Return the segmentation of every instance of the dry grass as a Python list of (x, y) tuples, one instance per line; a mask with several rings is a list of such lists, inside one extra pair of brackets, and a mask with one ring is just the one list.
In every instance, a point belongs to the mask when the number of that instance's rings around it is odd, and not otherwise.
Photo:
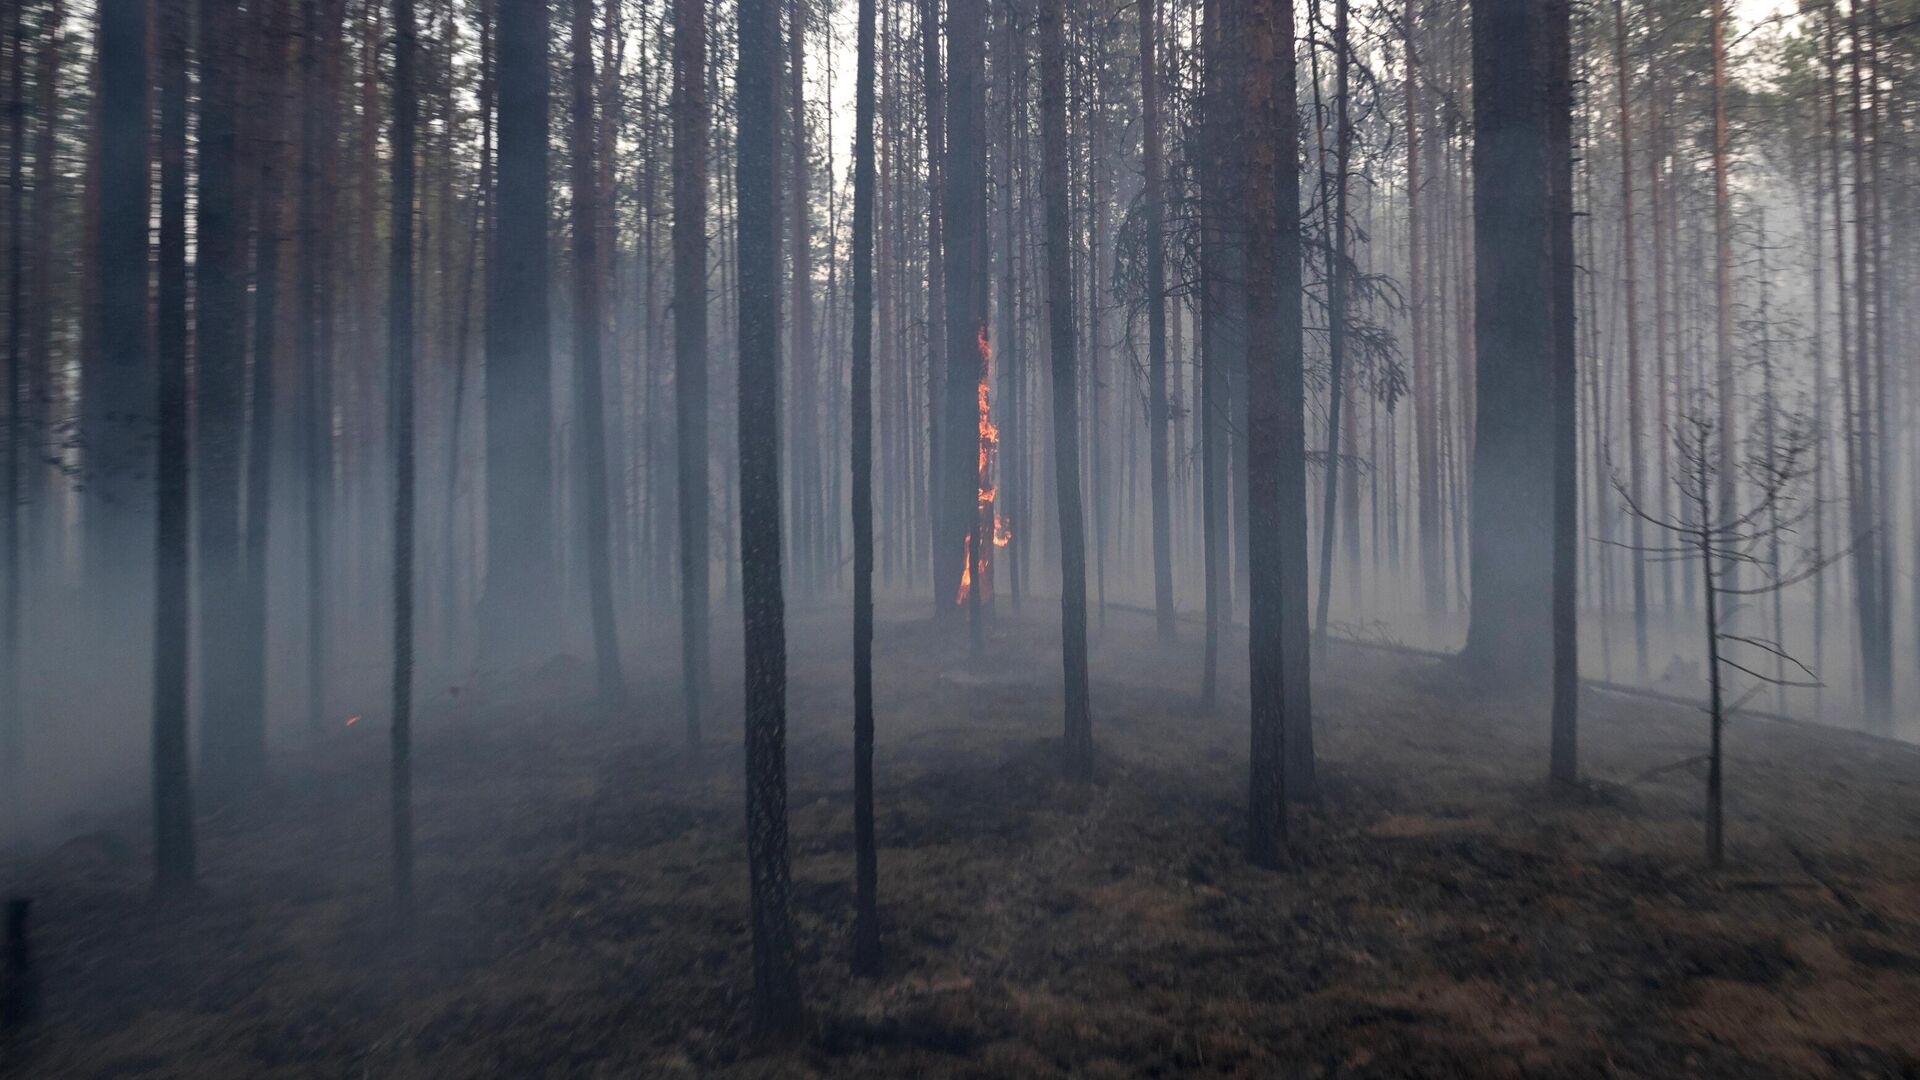
[[(39, 1076), (627, 1076), (1914, 1075), (1920, 1064), (1920, 752), (1858, 737), (1757, 723), (1733, 727), (1729, 787), (1734, 866), (1716, 875), (1700, 867), (1699, 778), (1677, 771), (1628, 787), (1617, 782), (1698, 751), (1698, 716), (1595, 696), (1584, 711), (1585, 797), (1552, 800), (1540, 789), (1546, 727), (1523, 709), (1475, 700), (1437, 664), (1336, 647), (1317, 685), (1323, 798), (1296, 816), (1295, 865), (1280, 874), (1252, 871), (1239, 856), (1246, 741), (1243, 699), (1197, 714), (1197, 641), (1158, 649), (1146, 621), (1116, 613), (1095, 639), (1097, 782), (1080, 789), (1057, 779), (1058, 677), (1052, 623), (1001, 614), (984, 665), (970, 665), (904, 608), (882, 622), (878, 804), (887, 971), (869, 982), (845, 975), (850, 915), (850, 762), (844, 622), (803, 614), (795, 621), (790, 762), (796, 916), (813, 1026), (802, 1045), (755, 1048), (744, 1038), (747, 928), (736, 721), (695, 762), (679, 744), (671, 642), (644, 642), (635, 721), (588, 723), (570, 693), (578, 666), (561, 664), (427, 723), (418, 757), (421, 910), (408, 933), (385, 910), (383, 736), (374, 723), (277, 763), (279, 786), (204, 821), (205, 889), (186, 909), (157, 912), (145, 903), (139, 819), (116, 817), (101, 836), (9, 864), (9, 876), (36, 894), (47, 1009), (38, 1031), (4, 1046), (6, 1069)], [(737, 717), (737, 689), (723, 684), (717, 716)]]

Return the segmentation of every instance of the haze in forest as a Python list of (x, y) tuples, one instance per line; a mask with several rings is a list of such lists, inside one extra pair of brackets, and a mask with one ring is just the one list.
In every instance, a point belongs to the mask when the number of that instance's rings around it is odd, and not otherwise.
[(1890, 1008), (1920, 992), (1912, 791), (1920, 774), (1920, 325), (1910, 308), (1920, 233), (1920, 1), (1893, 0), (12, 0), (0, 13), (0, 339), (6, 386), (0, 529), (0, 1069), (247, 1076), (281, 1067), (451, 1074), (785, 1074), (1373, 1073), (1911, 1071), (1920, 1051)]

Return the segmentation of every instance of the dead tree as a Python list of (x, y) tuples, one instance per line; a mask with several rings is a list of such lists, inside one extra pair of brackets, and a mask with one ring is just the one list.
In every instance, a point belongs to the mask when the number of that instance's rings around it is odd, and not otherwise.
[[(1814, 427), (1792, 420), (1776, 427), (1778, 441), (1758, 448), (1747, 460), (1730, 462), (1720, 455), (1726, 445), (1704, 401), (1697, 400), (1669, 433), (1676, 468), (1669, 480), (1684, 510), (1672, 519), (1642, 505), (1617, 476), (1613, 483), (1630, 513), (1667, 534), (1670, 544), (1629, 547), (1639, 557), (1662, 561), (1697, 561), (1701, 573), (1708, 688), (1709, 746), (1705, 754), (1668, 767), (1706, 764), (1706, 853), (1710, 866), (1724, 864), (1724, 731), (1726, 718), (1769, 685), (1816, 688), (1821, 684), (1813, 671), (1786, 651), (1778, 640), (1734, 632), (1730, 627), (1742, 597), (1771, 594), (1814, 577), (1833, 561), (1833, 556), (1809, 556), (1788, 569), (1771, 560), (1780, 542), (1811, 514), (1812, 505), (1796, 498), (1811, 457)], [(1720, 503), (1719, 494), (1732, 486), (1720, 476), (1731, 469), (1754, 494), (1750, 506)], [(1754, 652), (1796, 669), (1801, 679), (1766, 673), (1741, 656)], [(1727, 701), (1727, 683), (1733, 672), (1752, 678), (1755, 684), (1735, 700)], [(1735, 570), (1749, 569), (1743, 586)]]

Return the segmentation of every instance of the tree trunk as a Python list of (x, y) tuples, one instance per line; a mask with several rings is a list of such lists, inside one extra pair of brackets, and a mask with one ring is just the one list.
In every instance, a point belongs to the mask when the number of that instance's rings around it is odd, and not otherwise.
[(788, 470), (792, 531), (789, 541), (794, 564), (789, 570), (790, 578), (804, 596), (817, 591), (823, 575), (824, 509), (821, 488), (826, 479), (819, 468), (818, 415), (819, 376), (815, 357), (811, 217), (809, 189), (810, 158), (808, 145), (804, 70), (807, 0), (788, 0), (789, 31), (787, 36), (790, 116), (788, 160), (792, 214), (788, 225), (792, 247), (789, 326), (791, 354), (788, 376), (789, 401)]
[(851, 378), (851, 446), (853, 541), (854, 817), (856, 852), (856, 894), (852, 970), (857, 975), (878, 975), (881, 959), (877, 906), (877, 858), (873, 798), (874, 709), (872, 649), (874, 633), (873, 570), (873, 275), (875, 162), (874, 157), (876, 0), (858, 0), (852, 275), (853, 332)]
[(1244, 203), (1245, 283), (1248, 329), (1248, 469), (1250, 568), (1249, 623), (1252, 737), (1248, 853), (1255, 865), (1277, 867), (1288, 846), (1285, 803), (1294, 772), (1285, 761), (1297, 744), (1290, 729), (1306, 724), (1306, 715), (1292, 713), (1298, 692), (1287, 684), (1297, 673), (1289, 659), (1291, 623), (1287, 609), (1291, 564), (1286, 533), (1299, 531), (1298, 554), (1304, 564), (1304, 520), (1295, 513), (1295, 500), (1304, 503), (1304, 492), (1287, 490), (1304, 479), (1301, 387), (1303, 356), (1301, 317), (1298, 134), (1292, 9), (1280, 0), (1226, 0), (1243, 15), (1229, 21), (1229, 35), (1244, 52), (1239, 76), (1246, 116), (1242, 129), (1269, 134), (1250, 141)]
[(56, 315), (54, 282), (58, 273), (65, 276), (66, 255), (60, 256), (60, 269), (56, 271), (55, 234), (63, 198), (64, 178), (56, 168), (62, 54), (68, 46), (65, 0), (51, 0), (47, 17), (49, 28), (41, 45), (38, 92), (39, 125), (35, 136), (32, 239), (33, 282), (27, 304), (30, 321), (27, 349), (26, 398), (22, 413), (31, 447), (26, 463), (21, 498), (25, 515), (23, 549), (26, 567), (40, 568), (49, 539), (49, 527), (55, 518), (52, 498), (54, 471), (46, 461), (52, 450), (50, 418), (54, 393), (53, 329)]
[(1352, 134), (1349, 112), (1349, 0), (1335, 0), (1334, 47), (1336, 51), (1335, 138), (1335, 168), (1332, 197), (1332, 221), (1328, 243), (1329, 394), (1326, 427), (1326, 448), (1319, 559), (1316, 636), (1323, 646), (1327, 638), (1332, 584), (1334, 541), (1341, 446), (1340, 442), (1345, 384), (1348, 236), (1347, 225), (1348, 179)]
[(411, 914), (413, 895), (413, 848), (411, 792), (411, 743), (414, 631), (415, 464), (414, 451), (414, 254), (416, 89), (415, 70), (417, 47), (413, 0), (394, 0), (395, 55), (393, 73), (391, 147), (390, 262), (388, 308), (389, 405), (394, 442), (392, 705), (390, 736), (390, 799), (392, 842), (392, 880), (397, 915), (404, 919)]
[(152, 458), (157, 378), (146, 352), (148, 285), (147, 5), (139, 0), (102, 0), (98, 49), (99, 86), (98, 347), (89, 351), (90, 364), (82, 372), (81, 440), (84, 452), (84, 569), (96, 613), (107, 626), (133, 624), (151, 584), (133, 568), (155, 543)]
[[(1638, 319), (1634, 197), (1633, 124), (1629, 90), (1630, 65), (1624, 0), (1614, 0), (1615, 58), (1618, 99), (1619, 150), (1621, 162), (1621, 192), (1623, 283), (1624, 288), (1628, 434), (1629, 496), (1636, 505), (1644, 506), (1644, 412)], [(1629, 515), (1633, 610), (1637, 675), (1643, 682), (1650, 676), (1647, 593), (1644, 521), (1639, 515)]]
[[(1726, 38), (1727, 0), (1712, 0), (1711, 24), (1713, 124), (1712, 171), (1714, 190), (1715, 279), (1715, 356), (1718, 451), (1721, 466), (1716, 473), (1718, 488), (1715, 499), (1724, 514), (1735, 505), (1736, 387), (1732, 334), (1731, 200), (1729, 190), (1729, 139), (1726, 96)], [(1738, 587), (1738, 566), (1732, 563), (1725, 569), (1730, 589)]]
[(499, 0), (497, 89), (499, 98), (498, 239), (488, 267), (492, 323), (486, 369), (488, 578), (481, 653), (495, 664), (529, 659), (551, 639), (558, 624), (554, 557), (551, 443), (551, 372), (548, 274), (549, 181), (547, 160), (549, 123), (548, 12), (543, 0)]
[(786, 654), (781, 573), (781, 509), (778, 426), (779, 305), (779, 219), (775, 183), (777, 73), (780, 67), (777, 0), (742, 0), (737, 17), (738, 40), (736, 182), (738, 193), (738, 438), (744, 643), (747, 826), (752, 916), (753, 972), (752, 1027), (760, 1037), (787, 1037), (799, 1031), (804, 1016), (790, 910), (791, 888), (787, 825), (786, 729)]
[(1552, 409), (1552, 678), (1550, 778), (1566, 786), (1578, 780), (1577, 745), (1577, 710), (1579, 683), (1577, 660), (1578, 405), (1576, 340), (1572, 114), (1574, 95), (1570, 32), (1570, 0), (1545, 0), (1539, 6), (1542, 62), (1546, 93), (1546, 170), (1551, 281)]
[(252, 335), (252, 361), (245, 493), (243, 613), (235, 641), (245, 648), (235, 667), (243, 682), (234, 696), (244, 704), (245, 715), (266, 717), (268, 636), (266, 567), (271, 513), (271, 482), (276, 421), (275, 390), (284, 149), (280, 140), (286, 93), (283, 81), (287, 49), (283, 8), (274, 4), (260, 17), (264, 62), (255, 69), (262, 82), (257, 106), (262, 142), (254, 203), (255, 278)]
[(614, 594), (611, 569), (608, 465), (602, 364), (602, 264), (599, 252), (599, 172), (597, 162), (592, 19), (593, 0), (572, 0), (572, 183), (574, 320), (573, 335), (577, 389), (579, 456), (585, 490), (580, 498), (598, 695), (602, 708), (612, 715), (624, 709), (626, 694), (613, 607)]
[(949, 610), (957, 585), (943, 569), (951, 560), (946, 554), (949, 506), (943, 499), (946, 467), (941, 438), (947, 422), (945, 414), (946, 355), (948, 350), (945, 309), (947, 292), (943, 225), (945, 203), (944, 168), (946, 150), (945, 107), (939, 38), (939, 0), (920, 0), (927, 177), (927, 365), (926, 369), (928, 437), (926, 467), (927, 515), (929, 566), (936, 615)]
[(243, 448), (246, 267), (238, 193), (237, 80), (246, 63), (234, 0), (204, 0), (198, 6), (199, 102), (193, 311), (195, 315), (194, 495), (201, 652), (199, 658), (201, 714), (200, 755), (204, 785), (219, 793), (255, 779), (265, 762), (264, 716), (250, 709), (243, 690), (247, 627), (242, 612), (245, 584), (240, 528), (240, 485)]
[(1473, 191), (1475, 278), (1474, 335), (1478, 350), (1473, 451), (1471, 561), (1472, 613), (1464, 659), (1493, 686), (1542, 688), (1549, 682), (1552, 651), (1556, 397), (1553, 208), (1547, 79), (1539, 43), (1544, 12), (1529, 0), (1476, 0), (1473, 6), (1474, 128)]
[(1155, 3), (1151, 0), (1138, 0), (1139, 52), (1142, 109), (1142, 133), (1144, 188), (1142, 195), (1146, 226), (1147, 312), (1149, 334), (1148, 401), (1147, 431), (1152, 505), (1151, 517), (1156, 628), (1161, 640), (1172, 640), (1175, 630), (1172, 577), (1169, 492), (1166, 290), (1163, 177), (1160, 118), (1155, 51)]
[[(155, 577), (153, 637), (153, 781), (157, 894), (175, 898), (191, 887), (197, 872), (188, 746), (189, 580), (189, 408), (186, 247), (188, 62), (188, 16), (186, 0), (167, 0), (154, 23), (161, 35), (159, 54), (160, 190), (155, 355), (157, 359)], [(122, 152), (144, 162), (147, 10), (138, 0), (116, 0), (103, 13), (101, 60), (110, 87), (119, 64), (131, 69), (136, 80), (131, 106), (139, 120), (103, 132), (103, 159), (110, 162)], [(146, 245), (145, 180), (137, 191), (138, 219), (129, 220), (103, 212), (102, 256), (135, 258), (140, 271), (133, 283), (140, 310), (122, 313), (113, 307), (121, 267), (103, 266), (103, 347), (113, 350), (119, 320), (132, 332), (120, 347), (143, 350)], [(119, 209), (117, 185), (103, 192), (103, 209)], [(137, 241), (116, 235), (120, 227), (137, 228)], [(117, 181), (115, 169), (102, 165), (107, 182)], [(122, 138), (136, 140), (137, 149), (115, 145)], [(110, 101), (103, 103), (103, 119), (112, 115)]]
[(24, 224), (25, 66), (26, 38), (23, 9), (15, 3), (5, 15), (6, 25), (0, 25), (0, 33), (11, 38), (8, 68), (8, 133), (6, 254), (7, 296), (6, 371), (7, 396), (4, 459), (5, 476), (0, 492), (6, 503), (0, 510), (0, 543), (4, 552), (4, 600), (0, 602), (0, 716), (0, 776), (16, 791), (21, 734), (19, 687), (22, 571), (21, 538), (22, 474), (27, 467), (26, 366), (22, 353), (24, 309)]
[(1086, 542), (1080, 487), (1079, 418), (1067, 171), (1066, 69), (1063, 39), (1064, 0), (1043, 0), (1039, 14), (1041, 81), (1042, 169), (1055, 473), (1061, 547), (1062, 634), (1064, 693), (1063, 762), (1068, 776), (1081, 782), (1092, 778), (1092, 741), (1087, 666)]
[(1424, 612), (1431, 617), (1446, 609), (1438, 476), (1438, 450), (1440, 439), (1436, 414), (1434, 381), (1436, 361), (1428, 352), (1425, 268), (1425, 240), (1421, 192), (1421, 100), (1418, 92), (1422, 69), (1414, 43), (1415, 0), (1407, 0), (1405, 42), (1406, 59), (1405, 104), (1407, 132), (1407, 223), (1409, 258), (1408, 313), (1410, 328), (1409, 362), (1413, 381), (1415, 481), (1412, 492), (1415, 498)]
[(704, 0), (673, 0), (674, 40), (673, 256), (678, 517), (681, 599), (682, 693), (688, 746), (697, 748), (701, 737), (701, 709), (708, 687), (709, 595), (709, 479), (707, 374), (707, 159), (709, 115), (706, 93), (706, 12)]
[(974, 654), (983, 648), (983, 608), (992, 542), (990, 521), (983, 529), (981, 492), (987, 488), (982, 441), (964, 436), (981, 430), (979, 387), (986, 375), (988, 359), (987, 231), (984, 104), (985, 0), (951, 0), (947, 21), (947, 119), (949, 126), (944, 167), (944, 264), (947, 341), (942, 493), (948, 506), (937, 576), (945, 596), (957, 598), (946, 610), (966, 605)]

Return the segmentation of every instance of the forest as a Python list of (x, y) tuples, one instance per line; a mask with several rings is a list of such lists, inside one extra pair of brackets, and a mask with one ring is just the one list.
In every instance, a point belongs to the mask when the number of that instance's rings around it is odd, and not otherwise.
[(0, 1077), (489, 1076), (1916, 1076), (1920, 1057), (1920, 0), (0, 0), (0, 463)]

